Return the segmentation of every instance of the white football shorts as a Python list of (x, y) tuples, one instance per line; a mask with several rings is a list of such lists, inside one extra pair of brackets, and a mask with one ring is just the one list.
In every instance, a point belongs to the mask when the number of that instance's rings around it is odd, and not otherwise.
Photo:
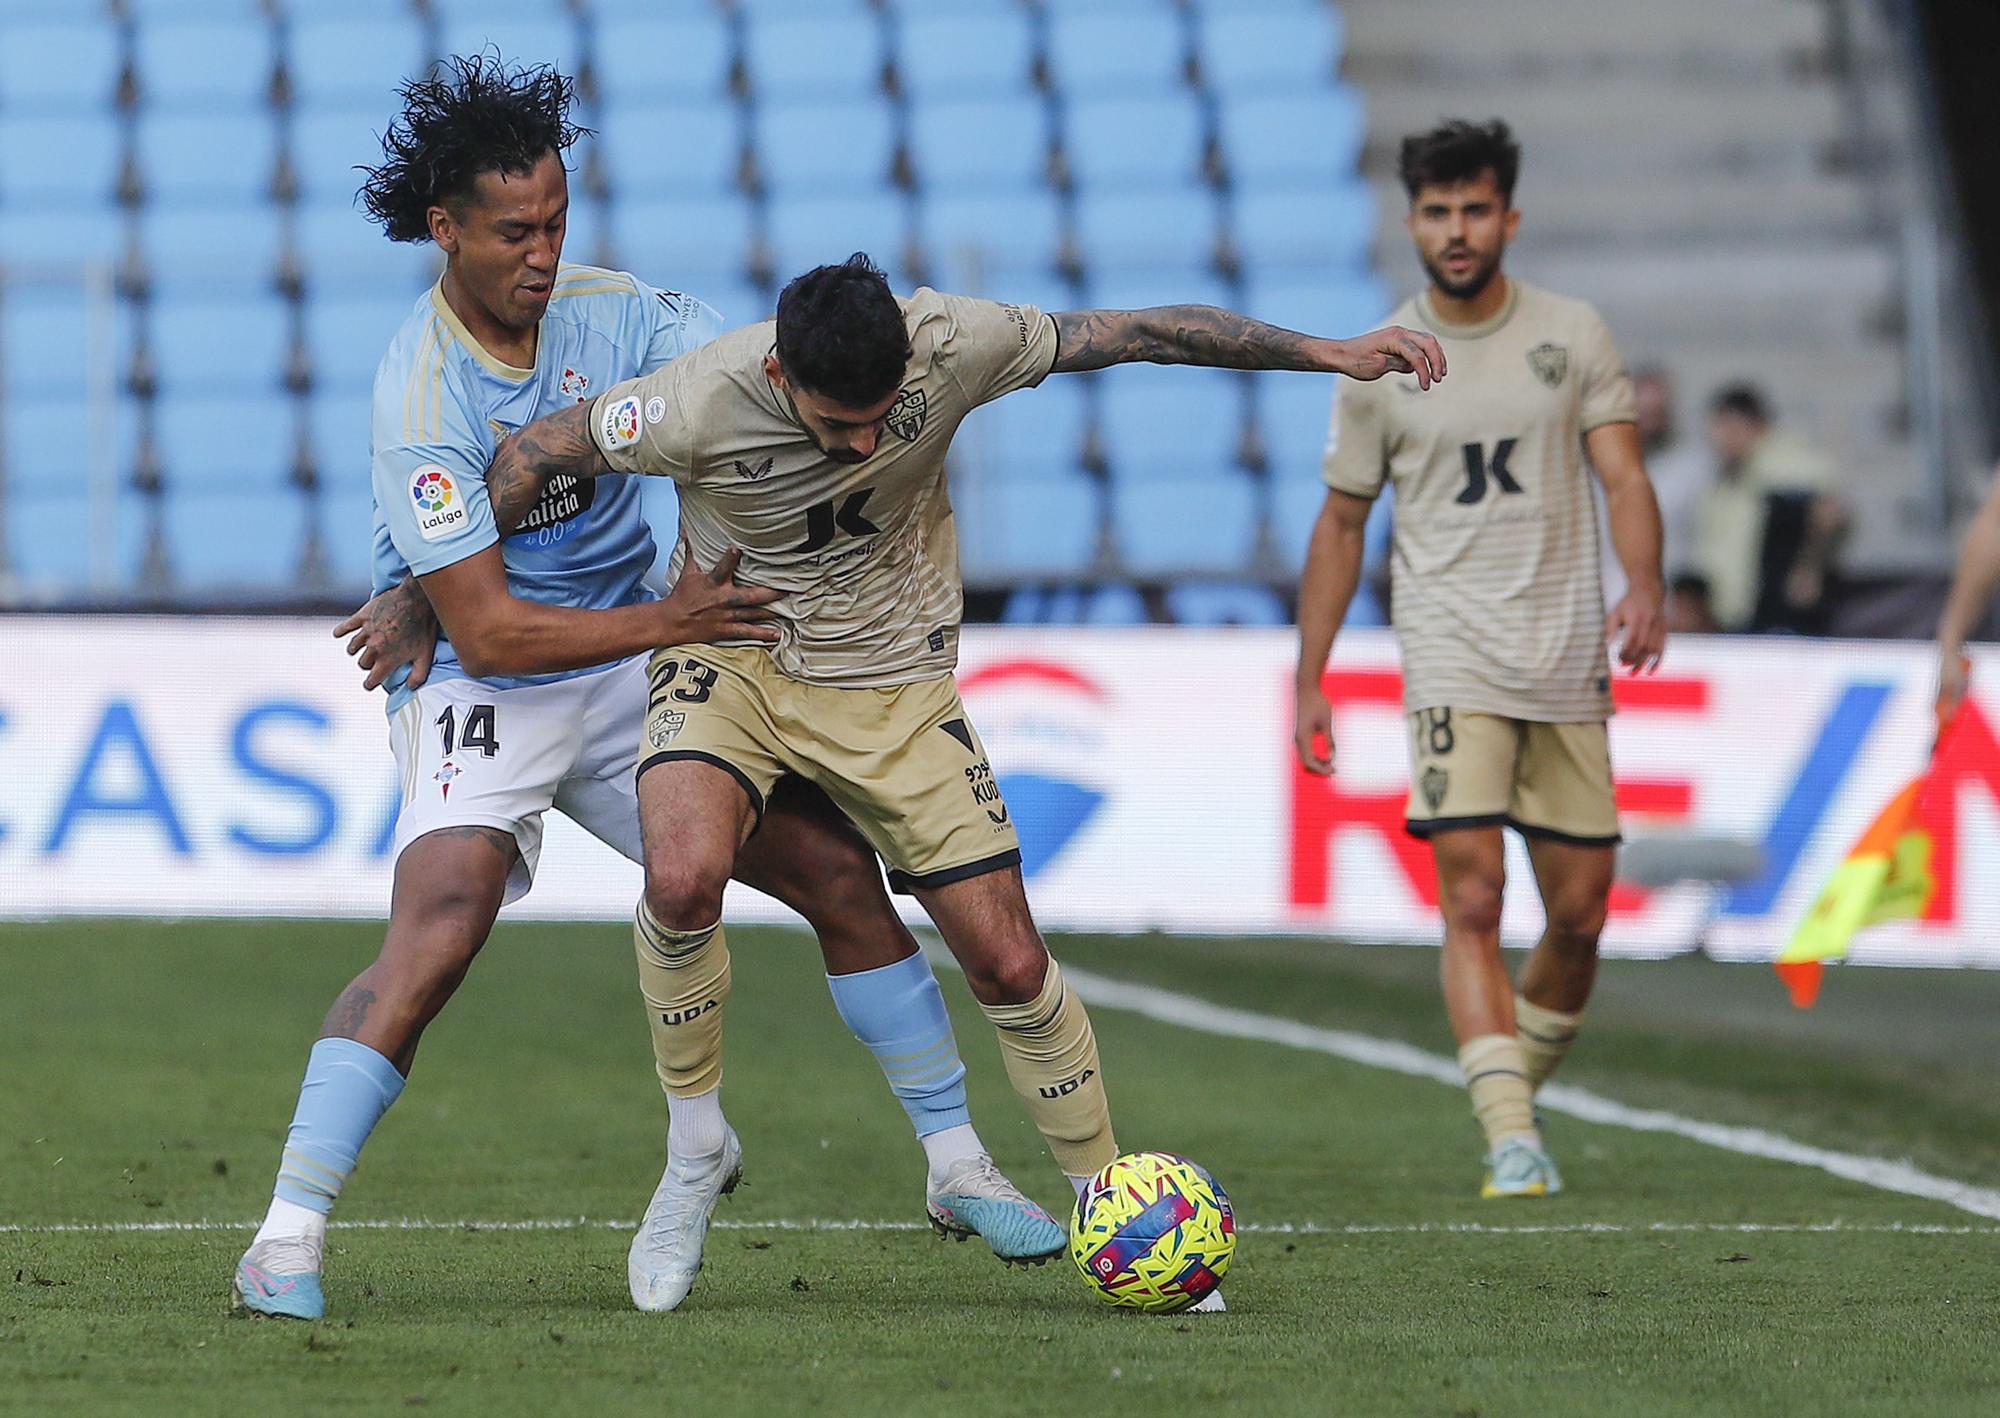
[(646, 656), (637, 656), (605, 670), (545, 684), (501, 689), (464, 678), (422, 685), (391, 718), (391, 744), (399, 774), (402, 798), (392, 846), (395, 859), (420, 836), (449, 827), (487, 826), (513, 834), (520, 856), (509, 877), (503, 901), (517, 901), (531, 887), (543, 838), (543, 814), (553, 806), (630, 860), (642, 860), (634, 765), (647, 702)]

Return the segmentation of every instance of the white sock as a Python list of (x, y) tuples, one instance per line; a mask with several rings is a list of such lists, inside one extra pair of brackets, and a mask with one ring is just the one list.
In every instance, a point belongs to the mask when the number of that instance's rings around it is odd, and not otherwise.
[(973, 1126), (968, 1123), (945, 1128), (919, 1138), (926, 1154), (929, 1180), (934, 1183), (940, 1181), (954, 1164), (964, 1159), (981, 1155), (986, 1151)]
[(251, 1251), (264, 1250), (260, 1264), (276, 1263), (279, 1273), (292, 1274), (307, 1272), (316, 1273), (321, 1269), (328, 1218), (326, 1214), (274, 1196), (265, 1218), (252, 1242)]
[(1093, 1178), (1088, 1175), (1081, 1176), (1070, 1174), (1064, 1174), (1072, 1186), (1077, 1198), (1080, 1199)]
[(707, 1157), (721, 1151), (728, 1127), (720, 1104), (718, 1087), (690, 1097), (667, 1095), (670, 1122), (669, 1141), (669, 1157)]

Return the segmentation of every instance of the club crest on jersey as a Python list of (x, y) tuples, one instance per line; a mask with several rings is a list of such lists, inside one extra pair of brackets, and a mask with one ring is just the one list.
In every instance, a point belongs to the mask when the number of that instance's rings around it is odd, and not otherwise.
[(627, 396), (607, 406), (601, 416), (602, 445), (606, 451), (614, 451), (629, 447), (638, 441), (641, 428), (641, 402), (636, 396)]
[(1535, 375), (1550, 389), (1559, 387), (1566, 375), (1568, 364), (1568, 350), (1564, 347), (1546, 342), (1530, 350), (1526, 357)]
[(574, 398), (581, 403), (586, 395), (590, 382), (588, 376), (567, 366), (563, 369), (559, 382), (559, 389), (562, 395)]
[(447, 800), (452, 782), (463, 772), (448, 758), (433, 776), (435, 781), (440, 784), (442, 797)]
[(684, 712), (662, 707), (654, 713), (648, 721), (647, 734), (650, 744), (656, 749), (664, 749), (678, 734), (685, 725), (686, 717)]
[(1424, 799), (1433, 815), (1439, 811), (1447, 793), (1449, 778), (1447, 772), (1433, 765), (1426, 768), (1420, 779), (1420, 789)]
[(901, 389), (886, 416), (886, 423), (890, 430), (906, 442), (914, 443), (921, 434), (927, 414), (926, 396), (921, 389)]
[(469, 516), (464, 502), (456, 493), (453, 481), (444, 468), (435, 464), (424, 464), (413, 472), (409, 489), (420, 534), (425, 541), (435, 541), (468, 524)]

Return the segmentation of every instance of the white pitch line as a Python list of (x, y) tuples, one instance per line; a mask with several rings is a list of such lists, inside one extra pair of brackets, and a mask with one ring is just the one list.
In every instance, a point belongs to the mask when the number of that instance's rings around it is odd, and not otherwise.
[[(1239, 1224), (1238, 1231), (1251, 1234), (1364, 1237), (1401, 1235), (1740, 1234), (2000, 1236), (2000, 1227), (1943, 1225), (1924, 1223), (1853, 1223), (1837, 1220), (1814, 1223), (1659, 1222), (1634, 1224), (1589, 1222), (1511, 1225), (1468, 1222), (1425, 1222), (1404, 1224), (1288, 1222)], [(501, 1220), (399, 1218), (332, 1221), (330, 1229), (352, 1231), (504, 1232), (631, 1231), (637, 1221), (578, 1217)], [(23, 1223), (0, 1225), (0, 1234), (145, 1234), (255, 1231), (258, 1221), (199, 1221)], [(927, 1223), (894, 1220), (786, 1219), (752, 1220), (718, 1219), (711, 1230), (753, 1232), (914, 1232), (928, 1229)]]
[[(1677, 1135), (1734, 1153), (1806, 1166), (1877, 1189), (1937, 1201), (1975, 1215), (2000, 1219), (2000, 1191), (1929, 1174), (1911, 1164), (1816, 1147), (1768, 1130), (1700, 1121), (1663, 1110), (1633, 1108), (1572, 1085), (1546, 1084), (1536, 1100), (1543, 1109), (1613, 1127)], [(1109, 978), (1064, 965), (1064, 974), (1092, 1008), (1118, 1009), (1197, 1032), (1284, 1045), (1463, 1088), (1463, 1074), (1455, 1060), (1406, 1043), (1224, 1006), (1199, 997)]]

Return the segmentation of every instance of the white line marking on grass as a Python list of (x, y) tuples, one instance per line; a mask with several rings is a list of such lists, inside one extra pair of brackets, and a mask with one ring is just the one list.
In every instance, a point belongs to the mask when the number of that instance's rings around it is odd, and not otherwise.
[[(1731, 1152), (1815, 1168), (1839, 1178), (1886, 1191), (1938, 1201), (1978, 1216), (2000, 1219), (2000, 1191), (1925, 1173), (1912, 1164), (1819, 1148), (1764, 1129), (1707, 1122), (1656, 1109), (1635, 1109), (1578, 1087), (1550, 1083), (1536, 1095), (1541, 1108), (1609, 1126), (1677, 1135)], [(1079, 989), (1089, 1006), (1122, 1010), (1193, 1031), (1285, 1045), (1463, 1088), (1463, 1077), (1457, 1061), (1402, 1042), (1224, 1006), (1202, 998), (1120, 980), (1065, 966), (1064, 976)]]
[[(1954, 1236), (2000, 1236), (2000, 1227), (1917, 1223), (1850, 1223), (1838, 1219), (1815, 1223), (1658, 1222), (1633, 1224), (1588, 1222), (1508, 1225), (1469, 1222), (1369, 1223), (1326, 1224), (1310, 1222), (1240, 1223), (1238, 1230), (1254, 1234), (1344, 1236), (1448, 1235), (1679, 1234), (1821, 1234)], [(630, 1231), (638, 1224), (633, 1220), (578, 1217), (502, 1220), (395, 1218), (332, 1221), (330, 1229), (352, 1231), (502, 1232), (607, 1230)], [(194, 1221), (25, 1223), (0, 1225), (0, 1234), (145, 1234), (255, 1231), (258, 1221)], [(910, 1232), (928, 1230), (928, 1224), (908, 1220), (816, 1219), (716, 1220), (712, 1230), (751, 1232)]]

